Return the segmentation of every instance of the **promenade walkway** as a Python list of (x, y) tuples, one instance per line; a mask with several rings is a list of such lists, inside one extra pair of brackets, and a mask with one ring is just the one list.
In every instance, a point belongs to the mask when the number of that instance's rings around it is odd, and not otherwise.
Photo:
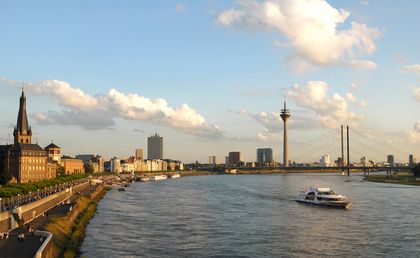
[[(70, 207), (74, 205), (77, 198), (81, 196), (90, 194), (90, 193), (95, 191), (96, 187), (88, 187), (88, 188), (79, 193), (75, 193), (70, 199), (71, 203), (67, 204), (63, 204), (56, 206), (43, 215), (38, 217), (30, 222), (24, 226), (15, 229), (9, 232), (9, 237), (6, 239), (0, 239), (0, 258), (27, 257), (33, 257), (38, 250), (42, 244), (44, 239), (43, 238), (41, 242), (41, 238), (30, 233), (28, 229), (28, 224), (35, 230), (43, 230), (47, 223), (49, 217), (58, 216), (64, 216), (68, 214)], [(18, 235), (23, 233), (25, 237), (23, 242), (18, 241)]]

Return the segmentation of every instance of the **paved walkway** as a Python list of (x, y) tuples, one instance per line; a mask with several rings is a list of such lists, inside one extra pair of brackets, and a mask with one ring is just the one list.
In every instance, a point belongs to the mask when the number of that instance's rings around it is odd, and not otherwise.
[[(9, 232), (9, 239), (0, 239), (0, 258), (29, 257), (33, 257), (42, 244), (40, 237), (33, 236), (28, 230), (26, 224), (25, 227), (17, 228)], [(56, 206), (47, 212), (44, 216), (40, 216), (35, 219), (29, 223), (33, 229), (38, 230), (43, 230), (48, 221), (48, 217), (53, 216), (62, 216), (66, 215), (69, 211), (70, 206), (74, 206), (74, 200), (83, 195), (86, 195), (96, 190), (96, 187), (90, 187), (78, 194), (74, 194), (71, 198), (71, 203)], [(26, 236), (23, 242), (18, 241), (18, 235), (23, 233)]]

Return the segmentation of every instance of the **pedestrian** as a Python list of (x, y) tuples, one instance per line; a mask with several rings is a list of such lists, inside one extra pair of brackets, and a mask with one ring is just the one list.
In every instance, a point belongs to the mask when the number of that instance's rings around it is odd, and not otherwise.
[(22, 243), (23, 243), (25, 236), (23, 232), (22, 235), (21, 239)]

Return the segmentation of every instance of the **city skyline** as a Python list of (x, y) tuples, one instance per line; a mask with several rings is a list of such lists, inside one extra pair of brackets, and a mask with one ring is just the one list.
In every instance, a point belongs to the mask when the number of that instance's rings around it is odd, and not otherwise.
[[(338, 1), (180, 1), (111, 3), (74, 1), (66, 4), (49, 1), (36, 2), (2, 2), (2, 14), (0, 18), (3, 37), (0, 47), (0, 88), (2, 116), (0, 122), (0, 144), (11, 143), (18, 108), (16, 102), (24, 86), (27, 99), (29, 122), (33, 129), (32, 141), (45, 146), (53, 141), (61, 146), (64, 154), (96, 153), (108, 158), (115, 156), (128, 157), (136, 147), (145, 148), (148, 136), (157, 132), (165, 138), (165, 155), (187, 162), (206, 162), (210, 155), (222, 161), (228, 152), (239, 150), (244, 160), (254, 161), (256, 148), (273, 148), (273, 160), (281, 161), (283, 126), (280, 115), (284, 97), (292, 115), (289, 121), (289, 161), (312, 162), (327, 154), (334, 160), (340, 155), (319, 151), (315, 160), (295, 160), (294, 148), (343, 124), (350, 126), (358, 141), (381, 142), (368, 153), (352, 154), (351, 159), (356, 163), (363, 155), (378, 161), (386, 161), (386, 155), (375, 155), (381, 149), (395, 157), (395, 162), (408, 161), (408, 154), (420, 157), (420, 116), (414, 111), (420, 107), (420, 57), (416, 49), (420, 37), (410, 30), (416, 23), (420, 2), (367, 1), (345, 3)], [(301, 13), (298, 19), (294, 12)]]

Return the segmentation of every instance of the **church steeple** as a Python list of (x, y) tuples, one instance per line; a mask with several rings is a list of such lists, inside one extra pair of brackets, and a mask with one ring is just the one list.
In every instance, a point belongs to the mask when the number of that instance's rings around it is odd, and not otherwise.
[(26, 99), (23, 88), (22, 90), (22, 94), (20, 98), (19, 112), (18, 113), (17, 123), (14, 129), (13, 136), (14, 134), (14, 142), (15, 144), (20, 143), (31, 143), (31, 139), (32, 133), (31, 128), (28, 123), (28, 120), (26, 110)]

